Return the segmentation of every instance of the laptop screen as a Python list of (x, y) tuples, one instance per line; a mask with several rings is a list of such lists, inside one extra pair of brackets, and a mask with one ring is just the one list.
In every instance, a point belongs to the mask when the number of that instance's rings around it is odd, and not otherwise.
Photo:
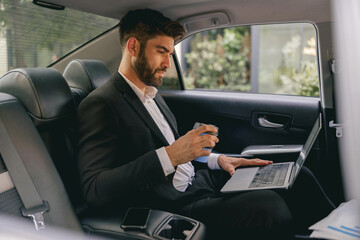
[[(321, 123), (321, 113), (320, 113), (306, 141), (302, 148), (298, 158), (295, 165), (295, 168), (291, 177), (292, 178), (296, 178), (297, 175), (304, 163), (319, 133), (322, 126)], [(293, 183), (295, 179), (290, 179), (290, 182)]]

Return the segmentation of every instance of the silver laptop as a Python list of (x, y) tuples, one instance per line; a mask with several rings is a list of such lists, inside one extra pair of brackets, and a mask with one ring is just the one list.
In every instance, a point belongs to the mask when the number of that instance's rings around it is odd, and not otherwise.
[(239, 168), (222, 188), (220, 192), (229, 192), (244, 191), (266, 189), (286, 189), (291, 188), (303, 165), (321, 129), (321, 115), (320, 113), (312, 129), (308, 138), (302, 147), (296, 162), (290, 162), (276, 163), (265, 166), (257, 167), (253, 167)]

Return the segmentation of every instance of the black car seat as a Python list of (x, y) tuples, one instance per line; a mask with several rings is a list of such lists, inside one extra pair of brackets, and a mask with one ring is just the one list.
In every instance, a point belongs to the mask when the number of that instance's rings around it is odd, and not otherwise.
[(66, 82), (60, 73), (51, 68), (30, 68), (26, 69), (20, 69), (11, 71), (2, 78), (0, 82), (0, 91), (8, 93), (16, 97), (24, 104), (40, 135), (59, 173), (69, 195), (72, 203), (77, 213), (86, 207), (82, 197), (80, 183), (78, 176), (75, 147), (77, 142), (76, 135), (76, 120), (75, 118), (76, 112), (72, 94)]
[[(76, 157), (77, 157), (76, 146), (77, 146), (76, 121), (76, 110), (80, 103), (90, 92), (106, 83), (110, 79), (111, 75), (108, 69), (104, 63), (98, 60), (79, 59), (75, 59), (70, 62), (67, 66), (64, 71), (63, 76), (67, 83), (70, 88), (73, 98), (75, 111), (73, 121), (72, 127), (68, 127), (65, 138), (69, 139), (71, 144), (73, 147), (69, 146), (67, 149), (68, 155), (72, 155), (68, 159), (74, 164), (73, 169), (76, 169), (76, 173), (72, 173), (77, 176), (77, 182), (80, 184), (80, 182)], [(82, 191), (79, 184), (75, 189), (72, 186), (70, 194), (75, 196), (71, 198), (75, 206), (76, 211), (78, 214), (82, 212), (87, 207), (83, 199), (82, 194), (80, 197), (79, 195)], [(69, 179), (72, 181), (73, 179)]]
[[(76, 111), (81, 101), (91, 92), (95, 89), (101, 86), (105, 83), (110, 79), (111, 75), (108, 69), (104, 63), (98, 60), (80, 59), (75, 59), (70, 62), (67, 66), (64, 71), (63, 76), (70, 88), (73, 98)], [(72, 146), (77, 146), (76, 126), (71, 127), (73, 128), (68, 128), (68, 132), (65, 136), (70, 136)], [(76, 197), (73, 201), (77, 207), (77, 213), (80, 213), (86, 206), (83, 200), (82, 196), (76, 196), (76, 193), (74, 193)], [(77, 165), (77, 160), (75, 159), (77, 155), (76, 151), (76, 147), (70, 147), (67, 149), (75, 151), (70, 154), (73, 157), (69, 158), (76, 166), (73, 168), (77, 170), (76, 175), (78, 179), (76, 180), (80, 183)], [(82, 191), (79, 187), (71, 189), (75, 189), (78, 193)], [(76, 119), (72, 119), (74, 120), (74, 126), (76, 123)]]
[[(45, 144), (44, 138), (38, 133), (43, 132), (46, 139), (46, 132), (50, 124), (58, 124), (61, 126), (66, 123), (70, 112), (74, 111), (73, 100), (69, 88), (61, 75), (55, 69), (16, 69), (9, 72), (0, 78), (0, 110), (1, 130), (7, 133), (6, 139), (14, 148), (15, 155), (17, 154), (37, 191), (40, 198), (49, 203), (49, 210), (44, 213), (45, 223), (78, 231), (81, 231), (81, 227), (75, 214), (62, 181), (48, 151), (49, 147), (52, 143)], [(16, 182), (12, 181), (15, 185), (15, 189), (10, 183), (0, 195), (0, 211), (12, 215), (21, 215), (20, 207), (23, 205), (18, 193), (20, 193)], [(11, 179), (7, 179), (8, 184), (15, 177), (12, 174), (17, 171), (7, 171), (7, 164), (3, 163), (10, 160), (0, 159), (1, 172), (6, 176), (10, 172)], [(2, 148), (2, 157), (6, 159), (6, 155)], [(2, 144), (4, 141), (4, 136), (2, 135)], [(57, 159), (61, 161), (65, 159)]]
[[(4, 129), (8, 132), (8, 139), (15, 147), (13, 152), (20, 154), (19, 158), (25, 167), (25, 172), (29, 172), (32, 182), (40, 196), (41, 200), (49, 202), (49, 209), (44, 214), (46, 224), (60, 226), (73, 230), (82, 231), (65, 189), (67, 188), (74, 204), (72, 193), (74, 189), (78, 189), (76, 184), (81, 182), (72, 178), (78, 176), (77, 171), (72, 170), (76, 164), (73, 154), (75, 150), (69, 150), (72, 144), (68, 129), (75, 129), (75, 106), (70, 89), (63, 77), (56, 70), (49, 68), (37, 68), (35, 69), (16, 69), (9, 72), (0, 78), (0, 119), (4, 124), (4, 128), (0, 123), (0, 130)], [(125, 212), (115, 212), (111, 213), (84, 211), (80, 214), (82, 228), (88, 233), (97, 234), (123, 239), (154, 239), (153, 235), (157, 234), (171, 236), (179, 232), (187, 231), (187, 238), (196, 239), (204, 239), (205, 233), (205, 226), (201, 223), (185, 217), (152, 209), (146, 230), (138, 231), (126, 231), (121, 228)], [(0, 196), (0, 212), (5, 212), (13, 208), (13, 215), (20, 215), (21, 202), (17, 192), (8, 178), (10, 183), (5, 186)], [(10, 169), (0, 160), (0, 173), (4, 173), (5, 178), (20, 171), (15, 168)], [(0, 150), (4, 138), (0, 131)], [(13, 180), (15, 187), (28, 184), (18, 184)], [(60, 178), (58, 171), (63, 179), (65, 188)], [(171, 223), (177, 226), (171, 230)], [(190, 223), (192, 230), (187, 230)], [(4, 183), (0, 182), (0, 190)], [(6, 153), (4, 158), (9, 160)], [(81, 191), (76, 192), (81, 195)]]
[(69, 63), (64, 71), (63, 75), (65, 79), (70, 87), (73, 95), (76, 107), (78, 106), (82, 99), (84, 99), (90, 92), (104, 84), (104, 83), (110, 79), (111, 75), (108, 69), (104, 63), (98, 60), (76, 59)]

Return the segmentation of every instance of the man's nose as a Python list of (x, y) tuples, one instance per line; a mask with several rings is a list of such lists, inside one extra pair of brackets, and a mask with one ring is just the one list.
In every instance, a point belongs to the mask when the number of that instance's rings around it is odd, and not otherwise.
[(169, 69), (171, 66), (171, 59), (170, 61), (171, 56), (166, 56), (163, 61), (162, 67), (166, 67), (164, 68)]

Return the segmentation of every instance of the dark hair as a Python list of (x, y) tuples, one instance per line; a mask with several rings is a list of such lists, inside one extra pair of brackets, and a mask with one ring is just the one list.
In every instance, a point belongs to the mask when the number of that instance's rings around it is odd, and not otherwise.
[(139, 9), (130, 11), (120, 20), (119, 29), (121, 46), (125, 47), (127, 40), (132, 37), (136, 37), (142, 45), (146, 45), (147, 40), (155, 36), (160, 35), (164, 35), (172, 37), (175, 41), (179, 41), (184, 37), (185, 31), (183, 27), (179, 22), (171, 20), (170, 18), (166, 17), (161, 13), (157, 11), (150, 9)]

